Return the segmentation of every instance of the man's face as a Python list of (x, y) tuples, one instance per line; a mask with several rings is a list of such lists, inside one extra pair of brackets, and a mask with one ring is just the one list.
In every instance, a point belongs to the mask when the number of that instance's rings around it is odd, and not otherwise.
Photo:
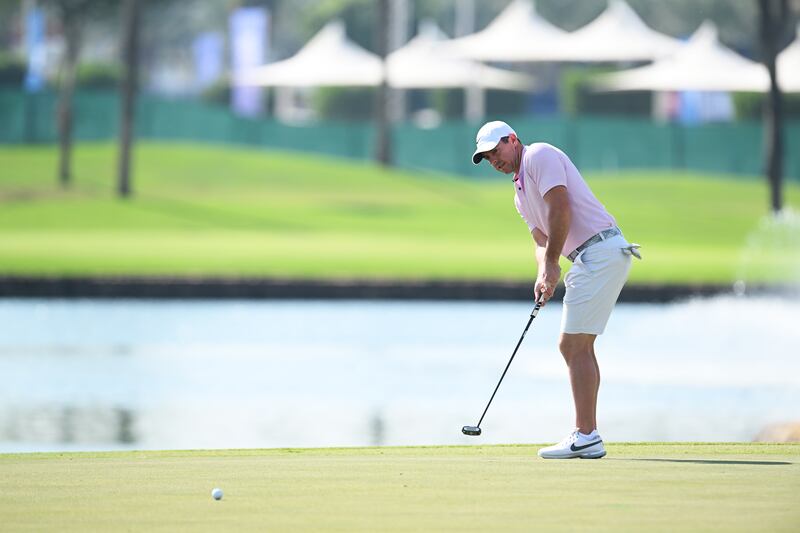
[(496, 170), (505, 174), (515, 173), (516, 150), (515, 147), (517, 139), (515, 135), (511, 134), (505, 141), (501, 140), (494, 149), (484, 152), (483, 156)]

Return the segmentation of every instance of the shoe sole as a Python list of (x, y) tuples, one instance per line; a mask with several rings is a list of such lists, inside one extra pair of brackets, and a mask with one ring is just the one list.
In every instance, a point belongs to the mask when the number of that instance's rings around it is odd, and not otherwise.
[(598, 459), (602, 458), (606, 456), (606, 452), (607, 451), (603, 450), (598, 452), (594, 452), (589, 454), (579, 456), (579, 458), (584, 459)]
[(599, 459), (605, 457), (607, 453), (605, 449), (598, 451), (575, 455), (555, 456), (545, 456), (539, 455), (540, 458), (545, 459)]

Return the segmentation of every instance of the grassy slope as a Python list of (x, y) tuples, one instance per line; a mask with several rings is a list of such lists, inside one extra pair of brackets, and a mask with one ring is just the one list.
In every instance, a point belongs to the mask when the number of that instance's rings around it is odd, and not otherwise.
[[(800, 518), (797, 495), (800, 484), (800, 445), (722, 444), (610, 444), (608, 458), (598, 461), (547, 461), (536, 458), (534, 446), (494, 446), (108, 453), (0, 455), (0, 471), (4, 484), (0, 515), (8, 530), (159, 530), (386, 531), (576, 531), (796, 531)], [(221, 502), (211, 500), (210, 489), (221, 486), (226, 494)]]
[[(114, 149), (107, 145), (82, 145), (76, 150), (74, 190), (60, 193), (54, 185), (55, 151), (52, 147), (0, 147), (0, 273), (35, 274), (199, 274), (352, 277), (529, 279), (535, 269), (531, 241), (512, 204), (513, 190), (505, 179), (488, 182), (468, 181), (450, 176), (427, 176), (381, 170), (372, 166), (313, 156), (194, 145), (141, 144), (134, 159), (136, 198), (124, 202), (113, 198)], [(633, 281), (668, 282), (728, 282), (742, 276), (756, 280), (793, 279), (799, 257), (773, 254), (745, 248), (746, 239), (765, 212), (767, 190), (758, 180), (745, 181), (688, 174), (626, 173), (619, 176), (587, 176), (594, 190), (617, 218), (631, 240), (643, 243), (647, 259), (631, 271)], [(800, 206), (800, 187), (793, 185), (786, 190), (789, 205)]]

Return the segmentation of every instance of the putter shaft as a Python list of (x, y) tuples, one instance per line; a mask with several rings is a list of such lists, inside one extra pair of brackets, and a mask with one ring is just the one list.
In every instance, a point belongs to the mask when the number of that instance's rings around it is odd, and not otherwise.
[(482, 422), (495, 396), (497, 391), (505, 376), (527, 332), (533, 320), (536, 316), (543, 303), (540, 299), (536, 304), (518, 342), (497, 384), (485, 409), (482, 414), (478, 423), (475, 427), (479, 429)]

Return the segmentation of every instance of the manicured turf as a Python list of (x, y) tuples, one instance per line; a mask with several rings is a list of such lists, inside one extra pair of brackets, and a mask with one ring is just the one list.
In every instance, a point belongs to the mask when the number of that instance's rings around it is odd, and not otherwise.
[[(203, 275), (371, 278), (531, 279), (535, 271), (531, 237), (513, 207), (513, 190), (506, 177), (484, 181), (448, 176), (389, 171), (370, 165), (297, 153), (280, 153), (214, 146), (140, 143), (134, 156), (135, 197), (124, 202), (113, 197), (116, 150), (110, 145), (81, 145), (76, 149), (74, 187), (60, 192), (55, 180), (56, 148), (0, 146), (0, 274), (73, 275)], [(619, 221), (629, 239), (642, 244), (646, 260), (634, 266), (631, 281), (659, 283), (756, 281), (783, 282), (799, 279), (798, 216), (773, 227), (758, 227), (767, 210), (767, 188), (761, 180), (667, 172), (628, 172), (609, 175), (586, 174), (592, 188)], [(791, 183), (786, 190), (787, 205), (800, 207), (800, 186)]]
[[(306, 531), (797, 531), (800, 517), (797, 495), (800, 488), (800, 445), (724, 444), (611, 444), (608, 457), (601, 460), (544, 461), (535, 457), (536, 446), (496, 446), (161, 452), (0, 455), (0, 474), (3, 484), (0, 513), (4, 530), (112, 531), (117, 530)], [(216, 485), (226, 492), (222, 501), (214, 501), (209, 493)]]

